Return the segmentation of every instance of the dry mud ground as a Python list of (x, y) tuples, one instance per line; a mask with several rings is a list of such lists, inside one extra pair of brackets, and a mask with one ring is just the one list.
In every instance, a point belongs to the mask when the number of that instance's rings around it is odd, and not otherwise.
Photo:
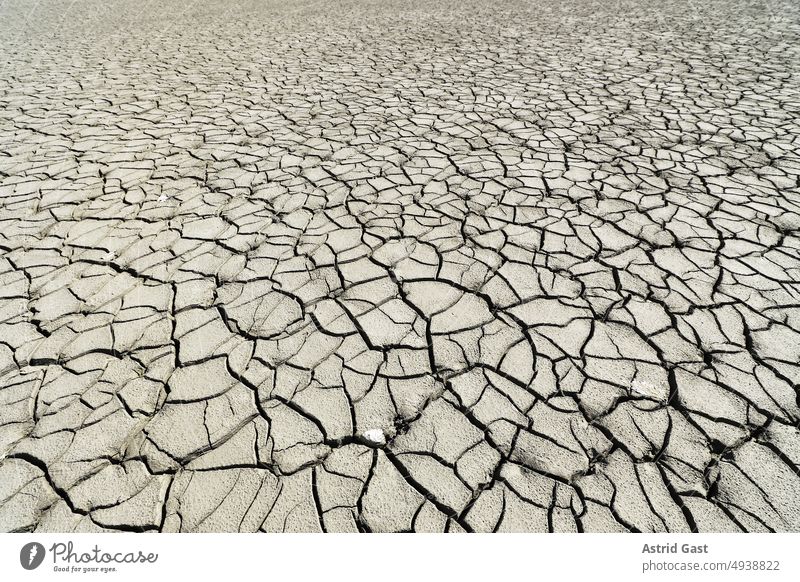
[(462, 1), (188, 2), (6, 0), (0, 9), (0, 528), (7, 531), (799, 531), (800, 233), (800, 3), (785, 1)]

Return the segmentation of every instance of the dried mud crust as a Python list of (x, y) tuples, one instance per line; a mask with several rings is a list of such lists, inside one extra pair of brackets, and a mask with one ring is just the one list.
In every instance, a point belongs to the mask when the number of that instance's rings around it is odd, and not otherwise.
[(0, 529), (12, 531), (780, 531), (800, 529), (798, 395), (800, 377), (799, 4), (792, 2), (679, 1), (399, 2), (26, 2), (11, 0), (0, 5), (0, 350)]

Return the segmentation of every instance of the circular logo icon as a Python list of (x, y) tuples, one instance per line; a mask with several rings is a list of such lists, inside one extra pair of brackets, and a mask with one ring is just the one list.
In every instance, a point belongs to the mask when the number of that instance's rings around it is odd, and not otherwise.
[(40, 566), (45, 557), (45, 549), (43, 545), (37, 542), (30, 542), (23, 546), (20, 552), (20, 562), (23, 568), (27, 570), (33, 570)]

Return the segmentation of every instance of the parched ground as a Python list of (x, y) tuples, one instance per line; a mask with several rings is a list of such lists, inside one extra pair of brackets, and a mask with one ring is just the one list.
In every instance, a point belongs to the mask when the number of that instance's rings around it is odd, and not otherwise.
[(436, 1), (280, 1), (5, 0), (0, 7), (0, 523), (4, 531), (800, 531), (800, 4), (792, 0), (766, 2), (650, 0)]

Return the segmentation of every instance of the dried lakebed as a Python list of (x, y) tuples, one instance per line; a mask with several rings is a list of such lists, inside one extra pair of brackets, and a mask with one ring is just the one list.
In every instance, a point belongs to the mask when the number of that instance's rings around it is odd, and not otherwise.
[(799, 410), (800, 354), (800, 4), (787, 1), (510, 1), (178, 2), (5, 1), (0, 9), (0, 530), (12, 531), (800, 531)]

